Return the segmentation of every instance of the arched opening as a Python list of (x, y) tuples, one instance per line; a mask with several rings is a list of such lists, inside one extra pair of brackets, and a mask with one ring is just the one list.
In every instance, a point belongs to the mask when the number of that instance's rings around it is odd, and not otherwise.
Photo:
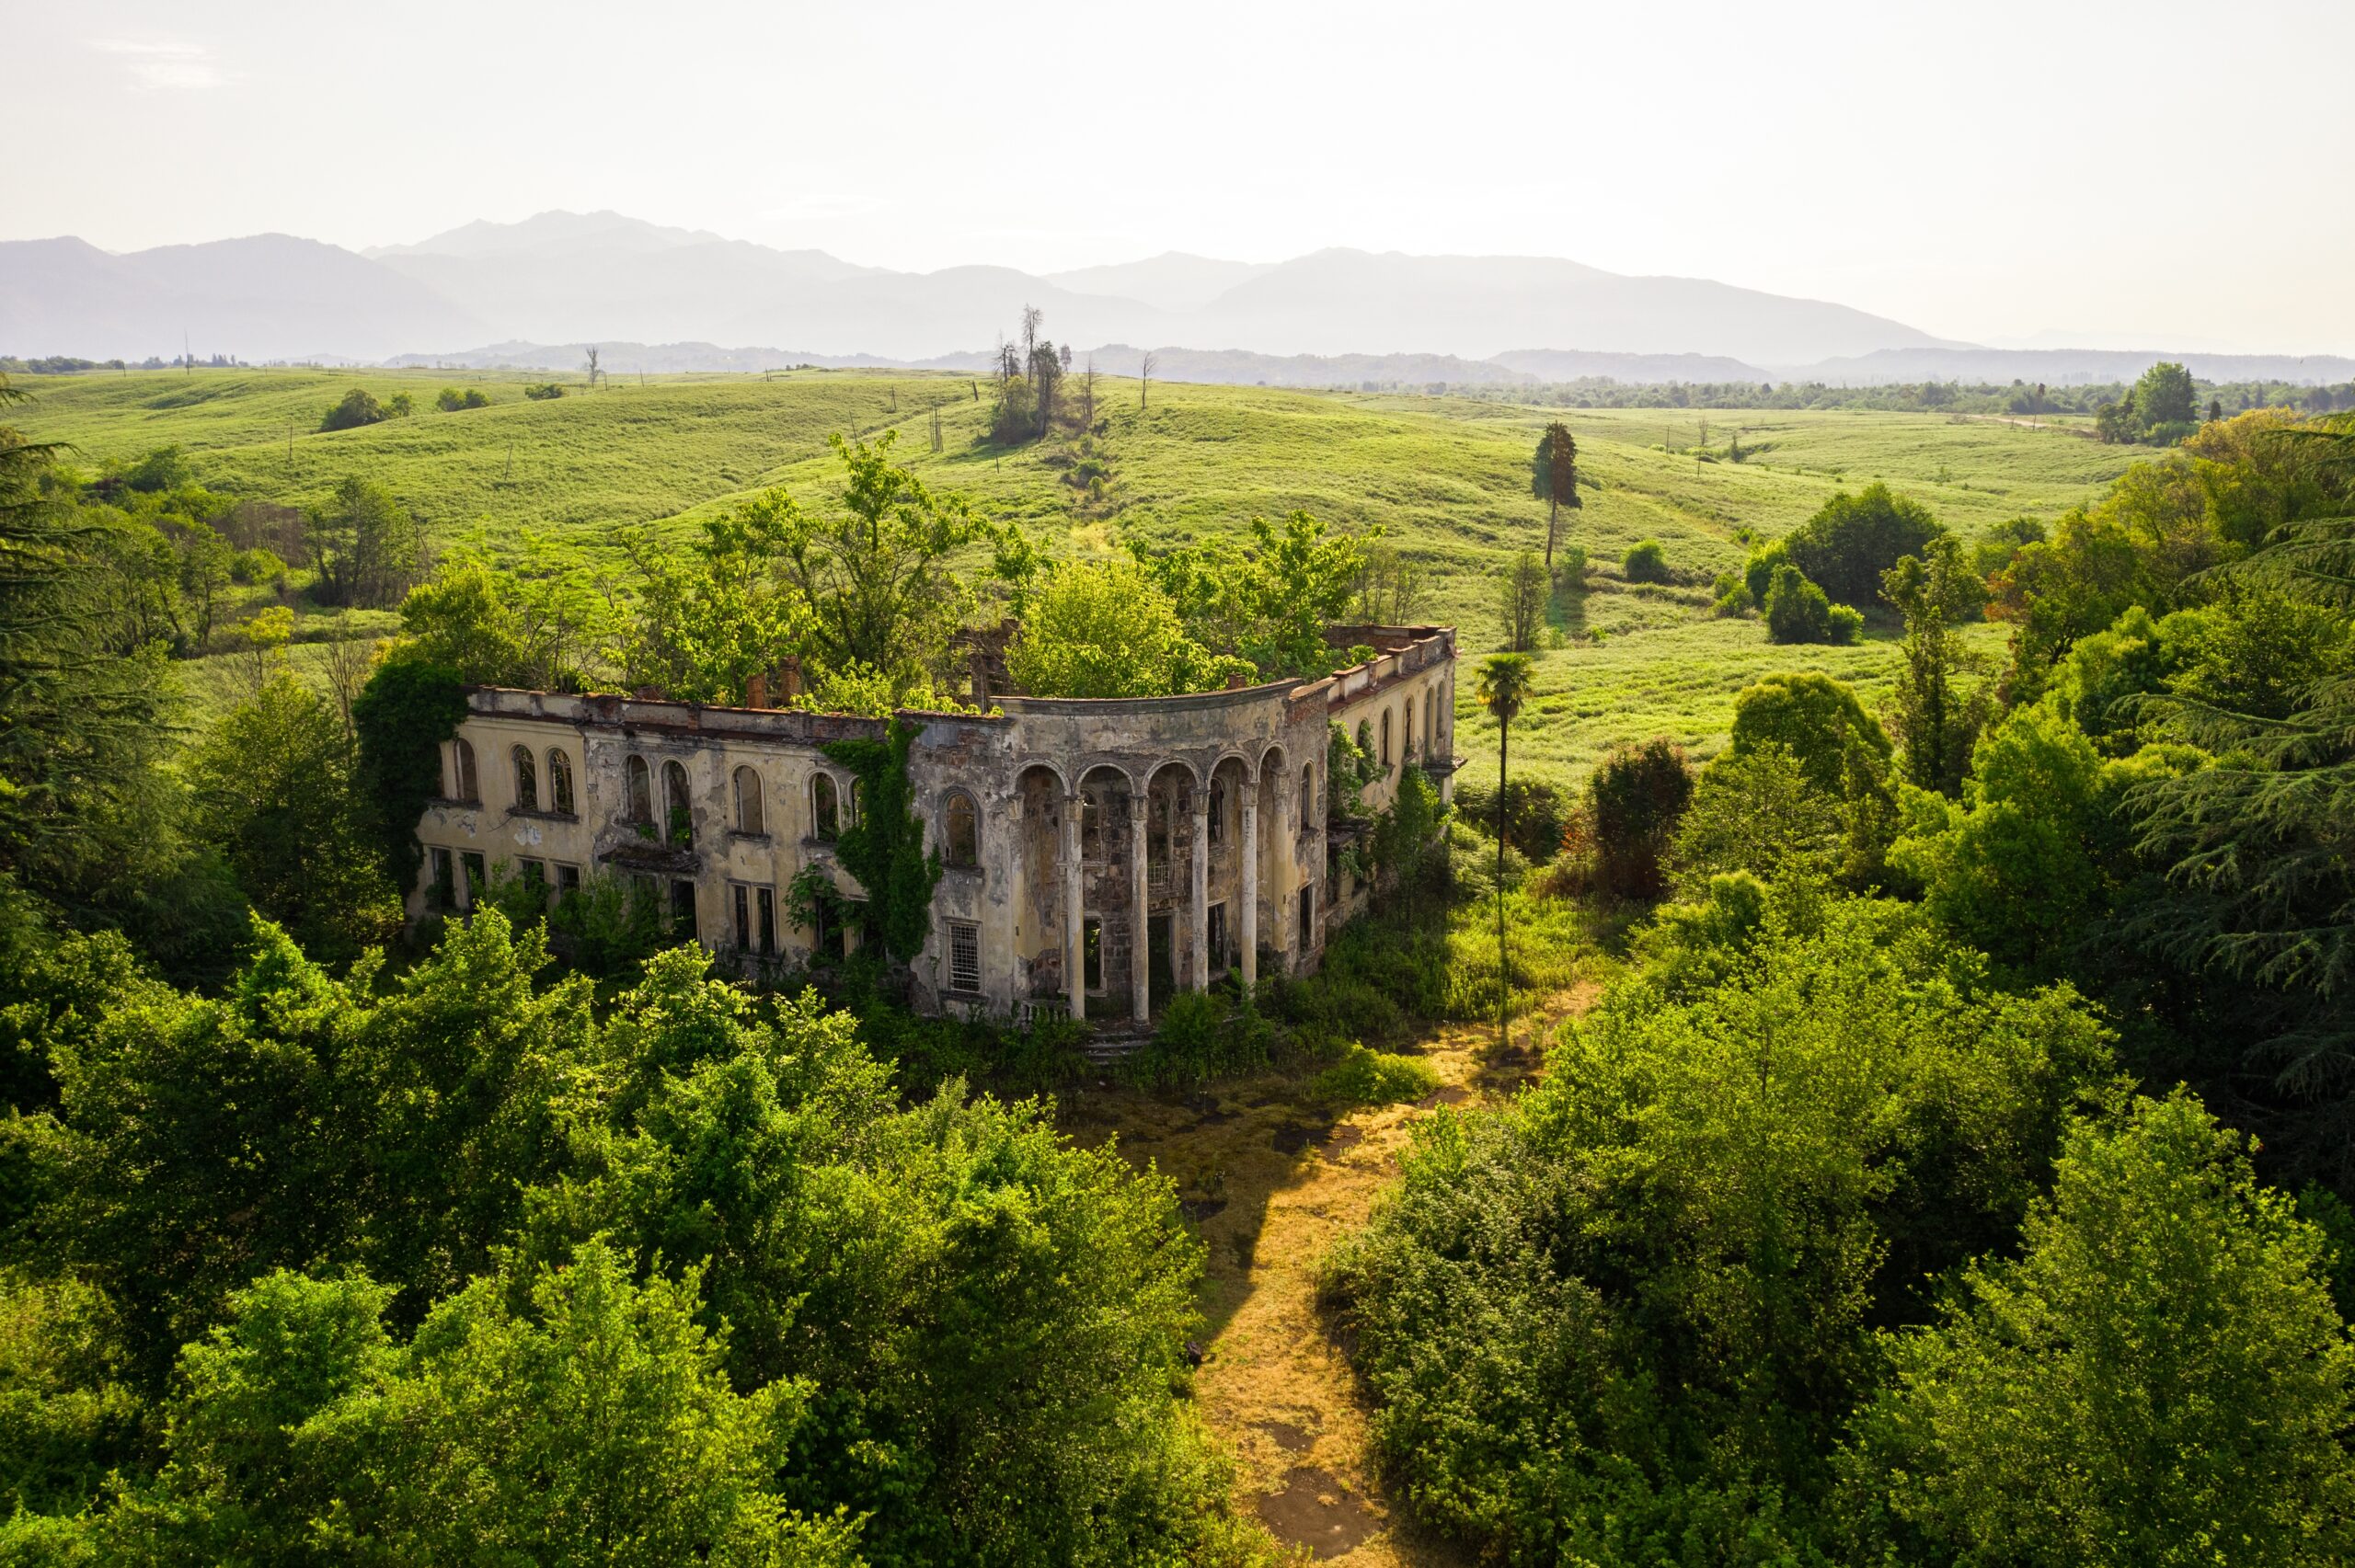
[(1379, 763), (1385, 770), (1390, 767), (1392, 761), (1393, 727), (1391, 711), (1385, 707), (1381, 715)]
[(1091, 785), (1083, 789), (1080, 795), (1081, 830), (1081, 856), (1084, 861), (1102, 861), (1105, 853), (1103, 806), (1100, 788)]
[(1411, 761), (1416, 749), (1415, 715), (1415, 701), (1410, 697), (1404, 702), (1401, 727), (1401, 761)]
[(962, 792), (955, 792), (948, 797), (944, 816), (943, 847), (945, 863), (950, 867), (959, 869), (978, 869), (978, 810), (971, 797)]
[(813, 774), (811, 784), (811, 817), (814, 837), (821, 841), (832, 842), (839, 839), (840, 828), (839, 787), (832, 775), (822, 772)]
[(649, 825), (653, 822), (652, 791), (649, 768), (644, 758), (632, 754), (626, 761), (626, 818), (634, 824)]
[(452, 747), (453, 773), (451, 799), (477, 802), (480, 798), (475, 753), (470, 742), (463, 737), (454, 738)]
[(1299, 792), (1299, 829), (1305, 832), (1316, 821), (1315, 771), (1314, 763), (1304, 763), (1300, 776)]
[(561, 750), (551, 750), (547, 760), (552, 810), (558, 814), (569, 816), (576, 814), (573, 772), (568, 754)]
[(515, 802), (518, 809), (537, 812), (540, 807), (536, 761), (533, 752), (526, 747), (519, 744), (511, 748), (511, 758), (514, 777)]
[(1374, 744), (1371, 723), (1361, 718), (1356, 728), (1354, 741), (1359, 751), (1370, 759), (1373, 754)]
[(665, 841), (680, 846), (691, 846), (693, 842), (693, 818), (687, 773), (683, 763), (675, 759), (665, 761), (663, 770)]
[(1437, 701), (1435, 697), (1425, 703), (1424, 743), (1423, 748), (1426, 756), (1432, 755), (1437, 745), (1436, 727)]
[(758, 773), (751, 766), (740, 766), (733, 773), (733, 785), (736, 828), (739, 833), (757, 836), (765, 834), (764, 799), (762, 781)]

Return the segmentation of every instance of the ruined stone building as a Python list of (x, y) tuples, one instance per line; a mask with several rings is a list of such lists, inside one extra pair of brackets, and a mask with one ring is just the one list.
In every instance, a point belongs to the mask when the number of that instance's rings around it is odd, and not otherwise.
[[(1336, 647), (1373, 646), (1377, 657), (1331, 675), (1173, 697), (1101, 700), (1028, 698), (990, 686), (979, 657), (975, 710), (900, 714), (915, 730), (907, 762), (913, 808), (943, 862), (925, 947), (913, 963), (914, 1003), (922, 1011), (1028, 1017), (1043, 1008), (1142, 1021), (1176, 988), (1200, 988), (1230, 968), (1307, 972), (1318, 966), (1327, 933), (1361, 910), (1369, 893), (1338, 862), (1351, 825), (1328, 825), (1327, 726), (1353, 735), (1379, 770), (1360, 798), (1367, 813), (1388, 806), (1404, 767), (1422, 767), (1446, 795), (1453, 769), (1454, 636), (1452, 627), (1347, 627), (1330, 631)], [(823, 754), (828, 741), (884, 735), (888, 721), (779, 710), (478, 687), (443, 755), (443, 797), (429, 805), (418, 828), (426, 857), (409, 915), (465, 911), (496, 875), (539, 880), (555, 898), (595, 875), (620, 876), (663, 905), (675, 933), (694, 935), (748, 975), (783, 975), (854, 936), (789, 925), (787, 887), (815, 865), (851, 900), (863, 893), (837, 861), (836, 840), (863, 807), (852, 773)]]

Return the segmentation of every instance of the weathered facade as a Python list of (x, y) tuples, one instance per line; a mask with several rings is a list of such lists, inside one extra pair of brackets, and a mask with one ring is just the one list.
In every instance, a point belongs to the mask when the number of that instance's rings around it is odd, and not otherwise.
[[(1175, 989), (1199, 989), (1225, 970), (1315, 969), (1328, 931), (1361, 910), (1368, 891), (1334, 864), (1341, 835), (1327, 825), (1327, 725), (1341, 724), (1380, 770), (1360, 798), (1368, 812), (1388, 806), (1404, 766), (1423, 766), (1447, 794), (1453, 771), (1454, 642), (1452, 627), (1335, 627), (1336, 646), (1372, 645), (1378, 656), (1331, 676), (1161, 699), (1066, 700), (992, 694), (993, 711), (902, 713), (916, 731), (907, 761), (915, 810), (944, 863), (926, 947), (913, 964), (916, 1005), (925, 1010), (1023, 1016), (1042, 1007), (1143, 1021)], [(498, 869), (544, 881), (553, 898), (594, 874), (620, 875), (662, 903), (672, 922), (752, 973), (789, 971), (846, 934), (789, 924), (787, 887), (815, 865), (850, 899), (862, 896), (833, 848), (861, 806), (851, 772), (824, 756), (828, 741), (884, 735), (886, 721), (785, 711), (483, 688), (443, 753), (443, 794), (419, 823), (426, 861), (409, 913), (465, 910)]]

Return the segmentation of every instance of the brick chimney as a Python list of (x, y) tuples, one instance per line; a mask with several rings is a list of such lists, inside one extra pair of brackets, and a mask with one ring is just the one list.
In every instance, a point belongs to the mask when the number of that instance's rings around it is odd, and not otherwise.
[(774, 698), (779, 706), (788, 706), (802, 694), (803, 664), (798, 656), (787, 655), (781, 660), (773, 677)]
[(753, 709), (765, 709), (770, 706), (767, 677), (761, 673), (754, 673), (748, 680), (744, 706)]
[(1249, 683), (1249, 679), (1243, 671), (1231, 672), (1227, 678), (1225, 689), (1232, 691), (1245, 689)]

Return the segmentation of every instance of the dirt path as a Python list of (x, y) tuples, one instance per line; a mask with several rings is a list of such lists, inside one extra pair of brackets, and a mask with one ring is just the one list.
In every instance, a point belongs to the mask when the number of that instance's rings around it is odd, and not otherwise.
[(1210, 1337), (1195, 1387), (1204, 1415), (1239, 1459), (1238, 1489), (1279, 1538), (1347, 1568), (1451, 1568), (1468, 1560), (1396, 1519), (1382, 1494), (1369, 1448), (1368, 1413), (1357, 1381), (1315, 1306), (1318, 1265), (1335, 1242), (1362, 1226), (1418, 1121), (1441, 1104), (1477, 1103), (1509, 1092), (1527, 1078), (1538, 1057), (1532, 1046), (1564, 1013), (1584, 1010), (1593, 988), (1582, 987), (1514, 1031), (1520, 1048), (1499, 1059), (1492, 1030), (1453, 1028), (1428, 1038), (1422, 1047), (1443, 1086), (1421, 1104), (1332, 1115), (1301, 1104), (1298, 1086), (1275, 1077), (1225, 1085), (1180, 1102), (1115, 1093), (1086, 1093), (1064, 1101), (1066, 1128), (1085, 1142), (1116, 1131), (1125, 1152), (1172, 1175), (1209, 1251), (1204, 1305)]

